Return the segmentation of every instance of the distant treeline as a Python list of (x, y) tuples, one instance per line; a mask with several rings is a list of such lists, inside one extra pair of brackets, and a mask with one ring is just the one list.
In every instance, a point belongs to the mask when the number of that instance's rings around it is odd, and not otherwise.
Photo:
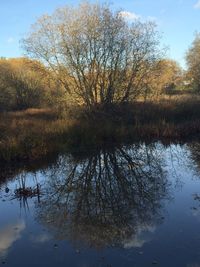
[[(79, 105), (84, 104), (81, 97), (77, 97), (76, 93), (66, 91), (63, 85), (50, 69), (38, 61), (25, 58), (16, 58), (6, 59), (2, 58), (0, 61), (0, 111), (21, 110), (29, 108), (51, 107), (58, 108), (63, 108), (71, 104), (77, 104)], [(176, 93), (176, 91), (184, 88), (182, 71), (175, 61), (163, 59), (155, 63), (155, 69), (146, 81), (146, 85), (138, 92), (137, 97), (143, 99), (156, 98), (163, 94), (171, 94)]]
[(64, 94), (61, 91), (61, 87), (57, 85), (55, 81), (46, 67), (38, 61), (25, 58), (15, 58), (9, 59), (1, 58), (0, 61), (0, 111), (19, 110), (30, 108), (42, 107), (51, 106), (53, 100), (55, 105), (60, 93), (63, 97)]

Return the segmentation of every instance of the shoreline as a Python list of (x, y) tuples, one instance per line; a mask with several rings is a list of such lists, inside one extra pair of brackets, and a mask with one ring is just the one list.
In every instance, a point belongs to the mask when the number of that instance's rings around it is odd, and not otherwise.
[(178, 142), (185, 142), (197, 139), (200, 135), (200, 99), (191, 98), (186, 100), (182, 99), (177, 101), (171, 100), (156, 103), (154, 102), (142, 103), (138, 102), (121, 107), (115, 106), (107, 113), (102, 114), (101, 109), (90, 117), (84, 117), (85, 113), (84, 109), (79, 115), (79, 118), (72, 117), (60, 118), (58, 114), (54, 111), (49, 109), (30, 109), (22, 111), (0, 113), (0, 161), (6, 163), (17, 161), (27, 161), (36, 160), (51, 154), (57, 153), (68, 150), (71, 151), (75, 150), (80, 151), (102, 146), (144, 141), (149, 142), (161, 141), (165, 143)]

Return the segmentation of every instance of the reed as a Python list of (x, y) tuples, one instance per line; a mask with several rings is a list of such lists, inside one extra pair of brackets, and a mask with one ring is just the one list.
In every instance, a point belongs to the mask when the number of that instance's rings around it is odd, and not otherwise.
[(95, 110), (88, 112), (83, 108), (79, 110), (77, 115), (77, 109), (73, 110), (64, 118), (60, 116), (57, 112), (49, 109), (30, 109), (23, 111), (0, 113), (0, 160), (2, 165), (6, 162), (33, 161), (45, 157), (50, 154), (59, 153), (63, 151), (78, 152), (97, 147), (106, 144), (129, 143), (142, 140), (149, 141), (165, 140), (174, 141), (190, 140), (199, 136), (200, 132), (200, 97), (188, 96), (180, 96), (145, 102), (138, 101), (131, 104), (121, 105), (114, 105), (108, 108), (98, 106)]

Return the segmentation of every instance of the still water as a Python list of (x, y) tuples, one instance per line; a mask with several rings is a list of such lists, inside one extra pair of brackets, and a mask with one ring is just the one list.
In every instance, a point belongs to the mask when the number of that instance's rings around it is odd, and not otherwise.
[(137, 267), (159, 266), (166, 267), (200, 267), (200, 144), (195, 143), (180, 145), (164, 145), (160, 143), (148, 144), (141, 143), (132, 145), (100, 150), (86, 155), (61, 155), (53, 162), (29, 171), (22, 167), (12, 175), (5, 172), (1, 175), (0, 192), (0, 265), (14, 267), (33, 266), (108, 267)]

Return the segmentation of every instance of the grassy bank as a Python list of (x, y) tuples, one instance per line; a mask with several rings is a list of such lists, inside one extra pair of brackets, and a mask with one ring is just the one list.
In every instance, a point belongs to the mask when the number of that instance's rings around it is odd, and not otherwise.
[(175, 141), (190, 140), (196, 138), (200, 135), (200, 97), (181, 96), (168, 99), (163, 99), (159, 101), (149, 102), (137, 102), (129, 105), (115, 106), (108, 110), (103, 109), (100, 107), (96, 110), (90, 113), (90, 116), (86, 116), (86, 111), (82, 110), (78, 116), (69, 115), (62, 119), (55, 111), (47, 109), (33, 109), (17, 112), (0, 113), (0, 160), (2, 165), (11, 162), (37, 161), (49, 155), (64, 151), (79, 152), (91, 148), (95, 148), (104, 144), (129, 143), (135, 141), (154, 141), (161, 140), (166, 142)]
[(60, 119), (54, 111), (46, 109), (30, 109), (24, 111), (12, 112), (4, 113), (0, 114), (0, 159), (6, 161), (15, 160), (19, 160), (23, 159), (26, 160), (31, 159), (33, 160), (45, 156), (51, 152), (53, 152), (58, 149), (63, 140), (63, 137), (72, 122), (67, 120)]

